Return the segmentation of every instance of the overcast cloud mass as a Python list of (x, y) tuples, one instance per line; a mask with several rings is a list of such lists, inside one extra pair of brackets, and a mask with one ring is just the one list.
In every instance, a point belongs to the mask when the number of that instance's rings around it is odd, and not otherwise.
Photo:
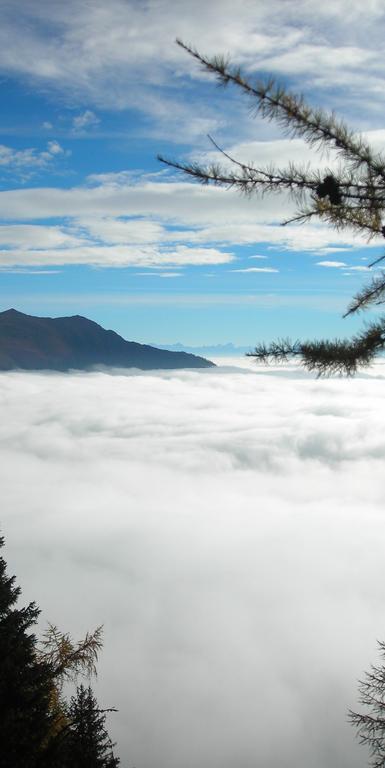
[(41, 630), (49, 620), (78, 637), (103, 622), (106, 644), (100, 660), (97, 692), (100, 703), (120, 709), (110, 721), (110, 732), (117, 740), (123, 768), (219, 768), (361, 766), (368, 758), (346, 722), (347, 707), (356, 705), (356, 681), (377, 657), (376, 639), (385, 639), (384, 582), (384, 496), (383, 469), (385, 453), (384, 367), (379, 364), (373, 373), (353, 380), (314, 380), (299, 371), (221, 368), (204, 372), (57, 374), (1, 374), (0, 464), (2, 496), (1, 529), (6, 538), (5, 558), (23, 589), (23, 602), (34, 599), (42, 609)]

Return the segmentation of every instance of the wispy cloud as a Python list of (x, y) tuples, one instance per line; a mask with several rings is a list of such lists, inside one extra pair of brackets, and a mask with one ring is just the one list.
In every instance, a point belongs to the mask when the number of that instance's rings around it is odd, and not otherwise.
[(138, 276), (154, 276), (162, 278), (174, 278), (181, 277), (183, 273), (179, 272), (156, 272), (146, 271), (148, 272), (144, 272), (134, 273)]
[(42, 170), (46, 170), (59, 156), (66, 157), (70, 155), (69, 151), (64, 149), (55, 139), (48, 142), (45, 150), (39, 150), (35, 148), (17, 149), (4, 145), (0, 145), (0, 171), (12, 171), (12, 173), (24, 174), (28, 178), (35, 171)]
[[(235, 19), (231, 0), (213, 0), (192, 5), (188, 2), (152, 4), (150, 11), (145, 4), (112, 0), (107, 7), (101, 0), (94, 0), (91, 14), (88, 7), (73, 0), (68, 1), (65, 13), (59, 4), (27, 4), (22, 0), (16, 0), (4, 7), (0, 35), (0, 71), (30, 80), (44, 88), (54, 89), (65, 95), (71, 105), (87, 103), (89, 113), (95, 108), (135, 108), (152, 117), (160, 129), (178, 125), (192, 136), (203, 135), (215, 124), (223, 125), (226, 107), (220, 115), (217, 108), (206, 102), (204, 118), (197, 116), (194, 82), (205, 77), (190, 59), (172, 43), (177, 35), (197, 45), (206, 53), (229, 52), (247, 69), (287, 75), (308, 91), (331, 89), (336, 95), (335, 102), (343, 100), (347, 108), (362, 112), (362, 99), (373, 117), (376, 113), (378, 95), (383, 91), (384, 65), (381, 53), (381, 32), (384, 14), (381, 4), (373, 2), (365, 6), (353, 0), (348, 5), (341, 0), (336, 6), (321, 9), (315, 0), (299, 0), (294, 13), (291, 4), (281, 0), (256, 4), (240, 0)], [(188, 92), (189, 100), (178, 98), (176, 91), (181, 88)], [(227, 123), (232, 120), (227, 110)], [(223, 23), (217, 24), (219, 16)]]
[(248, 268), (243, 268), (229, 270), (232, 272), (245, 273), (275, 273), (279, 272), (279, 270), (275, 268), (267, 267), (250, 267)]
[(362, 265), (350, 265), (345, 262), (329, 260), (324, 260), (326, 261), (322, 261), (315, 263), (319, 266), (334, 269), (347, 268), (351, 271), (356, 272), (366, 272), (371, 271), (370, 267)]
[(338, 261), (327, 260), (323, 261), (317, 262), (317, 265), (320, 266), (328, 268), (338, 268), (347, 267), (348, 265), (344, 262)]
[(232, 262), (234, 258), (233, 254), (213, 248), (194, 248), (181, 245), (171, 249), (151, 246), (113, 245), (100, 245), (79, 239), (74, 246), (68, 244), (64, 247), (30, 248), (23, 249), (15, 247), (0, 251), (0, 265), (5, 266), (25, 265), (34, 266), (74, 264), (87, 264), (102, 267), (116, 267), (133, 266), (137, 267), (156, 266), (177, 266), (226, 264)]
[(85, 110), (82, 114), (75, 116), (72, 121), (73, 129), (77, 132), (82, 132), (89, 128), (94, 127), (99, 124), (100, 120), (93, 111), (89, 110)]
[(62, 270), (54, 269), (46, 270), (35, 268), (37, 269), (17, 268), (11, 268), (0, 266), (0, 272), (2, 273), (13, 274), (18, 275), (16, 274), (40, 275), (53, 275), (60, 274)]

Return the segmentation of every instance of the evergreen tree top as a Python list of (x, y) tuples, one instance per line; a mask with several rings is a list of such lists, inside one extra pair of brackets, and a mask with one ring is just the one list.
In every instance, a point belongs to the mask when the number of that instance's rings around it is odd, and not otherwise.
[[(0, 556), (0, 768), (36, 768), (41, 764), (43, 743), (52, 723), (50, 708), (51, 674), (50, 665), (37, 660), (35, 653), (36, 637), (31, 630), (36, 623), (40, 611), (33, 602), (19, 609), (16, 604), (20, 594), (20, 588), (15, 585), (15, 577), (8, 577), (4, 558)], [(4, 543), (4, 538), (0, 538), (0, 548)]]
[(67, 757), (68, 765), (72, 768), (117, 768), (120, 762), (119, 758), (115, 757), (113, 753), (114, 744), (112, 743), (105, 726), (107, 712), (116, 710), (101, 710), (98, 706), (96, 699), (91, 688), (80, 685), (77, 689), (76, 696), (72, 696), (68, 709), (69, 729), (67, 743)]

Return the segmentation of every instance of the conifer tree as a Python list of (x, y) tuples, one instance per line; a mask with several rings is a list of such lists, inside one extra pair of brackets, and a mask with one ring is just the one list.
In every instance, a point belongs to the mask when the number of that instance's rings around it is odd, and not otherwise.
[[(22, 590), (15, 585), (15, 577), (7, 575), (5, 560), (0, 556), (0, 768), (117, 768), (120, 761), (113, 754), (113, 746), (105, 728), (106, 712), (116, 710), (100, 710), (91, 689), (80, 686), (68, 706), (62, 694), (63, 682), (76, 680), (78, 675), (89, 677), (96, 674), (96, 663), (102, 643), (101, 637), (102, 627), (98, 627), (93, 633), (87, 633), (83, 640), (75, 643), (68, 633), (63, 633), (51, 624), (40, 643), (30, 630), (36, 624), (40, 611), (33, 602), (23, 608), (15, 607)], [(0, 536), (0, 549), (5, 542)]]
[[(177, 39), (178, 44), (199, 62), (207, 72), (212, 73), (221, 86), (233, 85), (248, 97), (255, 112), (268, 119), (276, 121), (291, 137), (302, 137), (312, 148), (335, 151), (340, 160), (339, 170), (314, 170), (289, 163), (286, 168), (269, 167), (261, 168), (251, 163), (243, 163), (225, 152), (211, 139), (224, 160), (223, 164), (182, 163), (159, 156), (159, 160), (202, 183), (234, 188), (248, 196), (288, 191), (298, 205), (297, 215), (282, 224), (310, 221), (315, 218), (328, 223), (337, 230), (351, 229), (369, 238), (385, 236), (385, 158), (372, 150), (368, 142), (353, 133), (342, 121), (320, 109), (310, 107), (302, 97), (288, 92), (271, 78), (266, 81), (253, 81), (247, 77), (225, 57), (206, 57)], [(250, 355), (263, 362), (271, 360), (285, 361), (297, 357), (310, 370), (316, 371), (318, 375), (333, 373), (354, 374), (359, 366), (368, 365), (378, 353), (385, 348), (385, 317), (380, 317), (378, 321), (368, 324), (363, 331), (350, 339), (301, 342), (284, 339), (269, 345), (259, 344)], [(345, 316), (385, 302), (385, 271), (381, 272), (352, 299)], [(385, 254), (375, 262), (370, 267), (385, 258)]]
[[(357, 728), (357, 733), (360, 743), (368, 746), (370, 754), (370, 764), (375, 768), (383, 768), (385, 764), (385, 665), (372, 665), (370, 671), (365, 674), (365, 678), (359, 683), (359, 700), (366, 710), (361, 713), (349, 711), (349, 719), (352, 725)], [(380, 654), (383, 661), (385, 660), (385, 642), (379, 642)]]
[(87, 632), (84, 638), (76, 643), (69, 634), (61, 632), (55, 625), (49, 624), (47, 629), (41, 641), (37, 644), (35, 652), (37, 660), (49, 666), (51, 675), (50, 704), (51, 725), (43, 744), (46, 765), (66, 768), (65, 746), (70, 724), (67, 711), (67, 704), (63, 696), (63, 683), (75, 682), (79, 676), (89, 678), (97, 674), (96, 665), (98, 658), (98, 654), (102, 646), (102, 625), (93, 632)]
[[(37, 768), (42, 762), (42, 744), (51, 725), (50, 706), (51, 676), (50, 665), (37, 660), (35, 655), (36, 637), (30, 630), (36, 623), (39, 611), (33, 602), (22, 608), (15, 607), (21, 591), (15, 584), (15, 577), (7, 576), (5, 560), (0, 556), (0, 768)], [(0, 537), (0, 548), (5, 541)]]
[(117, 768), (120, 762), (119, 758), (114, 756), (112, 743), (105, 728), (106, 712), (111, 710), (101, 710), (98, 706), (96, 699), (90, 687), (86, 688), (81, 684), (77, 689), (76, 696), (72, 697), (67, 714), (69, 725), (65, 742), (65, 758), (64, 765), (69, 768)]

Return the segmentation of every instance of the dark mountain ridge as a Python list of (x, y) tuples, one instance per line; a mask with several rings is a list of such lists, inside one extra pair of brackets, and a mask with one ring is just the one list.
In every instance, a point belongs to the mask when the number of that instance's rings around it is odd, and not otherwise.
[(78, 315), (69, 317), (49, 318), (31, 316), (11, 309), (0, 313), (0, 370), (24, 369), (29, 370), (48, 370), (67, 371), (71, 369), (86, 370), (98, 365), (127, 368), (153, 369), (196, 368), (213, 367), (213, 363), (205, 358), (182, 352), (169, 351), (125, 340), (112, 330), (106, 330), (95, 322)]

